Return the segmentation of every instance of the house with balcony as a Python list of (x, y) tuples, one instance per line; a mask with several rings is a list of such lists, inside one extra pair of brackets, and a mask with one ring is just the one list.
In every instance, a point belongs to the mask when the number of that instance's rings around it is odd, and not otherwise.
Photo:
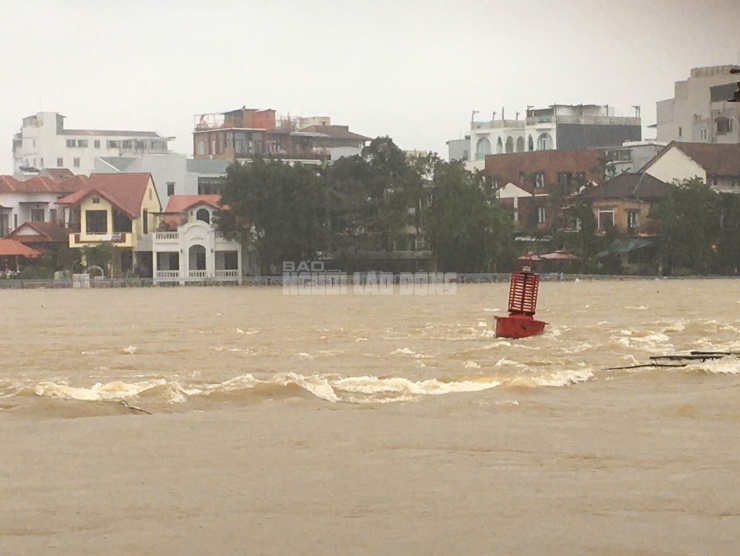
[(244, 162), (256, 156), (277, 158), (288, 163), (318, 164), (334, 160), (339, 153), (343, 156), (359, 154), (370, 138), (351, 132), (347, 126), (332, 125), (327, 117), (302, 118), (278, 117), (275, 110), (265, 109), (242, 108), (220, 113), (196, 114), (193, 133), (193, 158)]
[(116, 246), (116, 259), (111, 266), (122, 274), (133, 273), (135, 268), (152, 268), (151, 242), (146, 241), (147, 236), (155, 230), (161, 206), (153, 180), (150, 173), (111, 174), (94, 174), (90, 176), (82, 189), (59, 200), (57, 204), (65, 208), (67, 227), (75, 231), (69, 235), (69, 247), (74, 248), (93, 247), (106, 243)]
[(172, 283), (183, 284), (187, 282), (209, 280), (241, 283), (243, 250), (239, 242), (228, 240), (217, 233), (213, 224), (214, 215), (220, 209), (220, 195), (175, 195), (170, 197), (166, 211), (162, 213), (158, 230), (151, 235), (152, 266), (152, 276), (155, 284)]

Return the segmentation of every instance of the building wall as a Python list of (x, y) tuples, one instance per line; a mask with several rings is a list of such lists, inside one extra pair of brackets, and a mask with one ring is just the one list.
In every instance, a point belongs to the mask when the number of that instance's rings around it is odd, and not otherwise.
[[(95, 170), (95, 158), (111, 156), (139, 156), (146, 152), (167, 152), (167, 138), (144, 135), (116, 135), (60, 134), (63, 130), (63, 116), (53, 112), (42, 112), (33, 117), (25, 118), (20, 134), (21, 148), (14, 152), (14, 173), (21, 174), (20, 166), (31, 166), (38, 169), (66, 167), (76, 174), (88, 175)], [(131, 149), (120, 147), (109, 147), (109, 141), (116, 141), (119, 146), (124, 141), (132, 141)], [(144, 142), (140, 151), (135, 149), (136, 141)], [(151, 147), (152, 140), (163, 146), (156, 148)], [(74, 140), (74, 148), (67, 145)]]
[[(657, 102), (657, 140), (664, 142), (676, 141), (691, 142), (710, 142), (711, 121), (710, 106), (710, 87), (736, 82), (738, 77), (729, 73), (733, 65), (693, 68), (689, 79), (675, 82), (674, 98)], [(707, 136), (701, 135), (703, 129)]]
[(448, 161), (468, 161), (470, 158), (470, 138), (468, 135), (466, 138), (447, 141), (448, 151)]
[(558, 123), (556, 130), (556, 143), (558, 149), (575, 151), (596, 148), (622, 145), (626, 141), (641, 141), (641, 125), (611, 125)]
[(680, 181), (697, 177), (703, 180), (707, 178), (706, 173), (703, 168), (682, 152), (676, 148), (671, 148), (645, 170), (645, 172), (667, 183), (671, 183), (675, 180)]
[[(600, 159), (603, 154), (600, 150), (582, 151), (567, 151), (551, 150), (487, 156), (485, 162), (485, 175), (495, 181), (498, 188), (510, 183), (529, 193), (530, 197), (518, 197), (516, 211), (518, 218), (518, 223), (521, 229), (548, 228), (561, 211), (559, 197), (552, 194), (563, 190), (559, 184), (559, 177), (561, 173), (571, 174), (571, 179), (576, 179), (578, 174), (582, 173), (585, 180), (592, 182), (601, 183), (602, 179), (600, 164)], [(538, 216), (541, 206), (545, 211), (547, 219), (540, 223)], [(543, 176), (542, 187), (535, 187), (537, 173)]]

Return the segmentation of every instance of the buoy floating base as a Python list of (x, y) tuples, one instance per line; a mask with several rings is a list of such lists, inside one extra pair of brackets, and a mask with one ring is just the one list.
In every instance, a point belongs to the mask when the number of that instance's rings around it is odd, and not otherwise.
[(524, 314), (512, 314), (504, 317), (495, 316), (496, 324), (495, 336), (499, 337), (517, 339), (533, 336), (543, 333), (545, 327), (547, 323), (542, 321), (536, 320), (532, 316)]

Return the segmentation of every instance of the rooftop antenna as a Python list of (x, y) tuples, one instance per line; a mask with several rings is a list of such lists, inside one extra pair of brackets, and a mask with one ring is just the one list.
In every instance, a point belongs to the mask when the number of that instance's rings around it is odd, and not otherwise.
[(480, 112), (476, 110), (472, 110), (471, 119), (471, 123), (475, 122), (474, 121), (475, 115), (476, 114)]
[(632, 107), (635, 111), (635, 117), (638, 118), (640, 117), (640, 112), (641, 108), (640, 105), (633, 105)]
[(492, 121), (495, 121), (495, 117), (497, 113), (498, 112), (494, 111), (492, 113)]
[(505, 107), (502, 107), (502, 113), (501, 111), (502, 119), (503, 120), (505, 120)]
[(517, 122), (520, 115), (520, 112), (517, 111), (515, 114), (516, 114), (515, 118), (516, 120)]

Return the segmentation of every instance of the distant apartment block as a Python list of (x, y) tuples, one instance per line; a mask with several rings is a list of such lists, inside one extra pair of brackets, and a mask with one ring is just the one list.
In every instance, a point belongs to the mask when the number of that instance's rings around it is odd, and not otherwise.
[(341, 156), (359, 154), (370, 138), (351, 132), (347, 126), (332, 125), (329, 117), (293, 118), (288, 116), (278, 117), (273, 109), (255, 109), (243, 107), (236, 110), (219, 113), (196, 114), (193, 133), (193, 158), (198, 159), (226, 160), (231, 162), (251, 159), (255, 156), (273, 157), (288, 162), (317, 163), (333, 160)]
[(740, 103), (729, 102), (737, 88), (737, 83), (740, 79), (738, 75), (729, 73), (734, 66), (724, 65), (692, 68), (689, 79), (675, 82), (674, 97), (657, 102), (657, 124), (657, 140), (666, 143), (673, 141), (681, 142), (722, 143), (740, 143)]
[(148, 153), (168, 153), (168, 142), (174, 138), (162, 136), (153, 131), (99, 130), (89, 129), (65, 129), (64, 115), (54, 112), (40, 112), (34, 115), (23, 118), (21, 130), (13, 137), (14, 174), (18, 176), (40, 174), (44, 169), (68, 168), (75, 174), (90, 174), (95, 166), (95, 159), (99, 157), (138, 157)]
[(450, 160), (458, 159), (467, 152), (468, 169), (483, 169), (486, 156), (491, 155), (554, 150), (575, 151), (621, 146), (625, 141), (641, 141), (641, 119), (639, 115), (639, 107), (635, 107), (635, 115), (631, 117), (616, 116), (614, 108), (606, 105), (583, 104), (579, 105), (564, 105), (556, 104), (546, 108), (528, 107), (522, 119), (517, 111), (514, 119), (496, 118), (497, 113), (492, 113), (492, 120), (482, 121), (476, 119), (477, 112), (473, 113), (470, 130), (466, 137), (468, 144), (467, 150), (459, 140), (448, 142)]

